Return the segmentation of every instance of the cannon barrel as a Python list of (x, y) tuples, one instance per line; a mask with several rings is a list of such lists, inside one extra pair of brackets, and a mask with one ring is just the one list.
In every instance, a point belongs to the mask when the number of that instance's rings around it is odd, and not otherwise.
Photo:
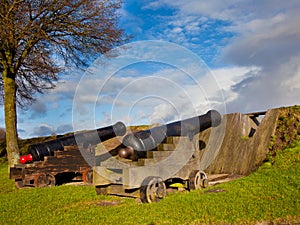
[[(140, 131), (135, 133), (129, 134), (124, 137), (122, 142), (129, 150), (142, 151), (147, 151), (155, 149), (166, 137), (177, 136), (187, 136), (191, 138), (196, 134), (209, 128), (218, 126), (221, 122), (221, 116), (219, 112), (215, 110), (209, 110), (206, 114), (191, 118), (180, 121), (177, 121), (169, 124), (156, 127), (144, 131)], [(122, 154), (126, 155), (122, 151), (121, 156)]]
[(126, 126), (122, 122), (118, 122), (110, 126), (89, 131), (83, 131), (79, 133), (70, 135), (56, 139), (40, 143), (30, 145), (28, 149), (29, 155), (24, 157), (24, 160), (22, 157), (20, 160), (21, 163), (26, 163), (26, 158), (27, 156), (27, 160), (31, 155), (31, 161), (38, 161), (43, 160), (44, 156), (54, 155), (54, 151), (63, 150), (65, 146), (73, 146), (78, 144), (76, 143), (81, 143), (84, 147), (89, 145), (89, 144), (93, 145), (97, 144), (101, 141), (105, 141), (112, 138), (116, 136), (123, 136), (126, 132)]

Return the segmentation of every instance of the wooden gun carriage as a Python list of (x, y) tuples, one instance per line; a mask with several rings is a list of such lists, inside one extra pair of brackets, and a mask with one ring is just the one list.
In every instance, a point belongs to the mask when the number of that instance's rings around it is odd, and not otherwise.
[(15, 180), (16, 186), (20, 188), (27, 186), (40, 187), (51, 186), (67, 182), (75, 178), (82, 180), (86, 183), (91, 184), (92, 182), (92, 170), (95, 152), (93, 150), (93, 146), (116, 136), (121, 136), (125, 134), (126, 128), (124, 124), (119, 122), (114, 125), (89, 131), (85, 131), (44, 142), (30, 145), (28, 150), (29, 154), (20, 158), (20, 163), (10, 168), (10, 178)]
[[(166, 188), (176, 182), (181, 182), (186, 189), (191, 190), (205, 187), (208, 183), (207, 175), (202, 171), (200, 171), (200, 157), (198, 133), (212, 127), (217, 127), (221, 122), (221, 116), (216, 110), (211, 110), (207, 114), (180, 121), (174, 122), (166, 125), (155, 127), (151, 129), (126, 135), (122, 140), (122, 144), (112, 151), (109, 152), (104, 146), (98, 146), (95, 157), (96, 165), (93, 169), (93, 184), (95, 185), (97, 194), (109, 194), (134, 197), (139, 197), (143, 203), (149, 203), (158, 201), (166, 196)], [(110, 152), (118, 152), (115, 156)]]

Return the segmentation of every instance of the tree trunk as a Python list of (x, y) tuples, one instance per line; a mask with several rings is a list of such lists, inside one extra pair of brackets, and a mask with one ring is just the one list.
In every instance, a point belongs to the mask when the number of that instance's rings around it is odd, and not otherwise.
[(16, 104), (16, 90), (15, 75), (8, 70), (10, 69), (5, 69), (2, 74), (3, 74), (4, 90), (4, 114), (5, 118), (6, 138), (6, 146), (8, 162), (8, 167), (14, 166), (14, 164), (18, 163), (20, 157), (20, 153), (18, 145), (17, 123)]

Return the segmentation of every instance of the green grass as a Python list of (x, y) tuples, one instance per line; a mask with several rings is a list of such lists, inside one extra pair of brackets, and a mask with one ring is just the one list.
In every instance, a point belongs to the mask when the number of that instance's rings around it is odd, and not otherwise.
[[(14, 187), (14, 182), (8, 179), (7, 164), (1, 164), (0, 169), (0, 192), (0, 224), (252, 224), (263, 221), (277, 223), (294, 224), (300, 221), (300, 183), (299, 179), (300, 163), (300, 143), (296, 147), (277, 152), (274, 165), (267, 163), (260, 167), (257, 171), (246, 177), (232, 182), (211, 187), (204, 190), (171, 194), (159, 203), (151, 204), (139, 204), (135, 199), (110, 196), (96, 196), (94, 187), (88, 186), (58, 186), (50, 188), (31, 188), (19, 190)], [(205, 192), (214, 189), (222, 190), (219, 192)]]

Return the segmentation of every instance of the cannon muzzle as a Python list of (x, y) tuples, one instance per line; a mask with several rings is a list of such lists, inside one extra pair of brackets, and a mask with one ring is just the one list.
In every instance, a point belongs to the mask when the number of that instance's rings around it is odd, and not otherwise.
[(110, 139), (116, 136), (123, 136), (126, 132), (126, 126), (122, 122), (118, 122), (115, 124), (110, 126), (89, 131), (84, 131), (56, 139), (36, 144), (30, 145), (28, 149), (29, 155), (20, 157), (20, 163), (25, 163), (29, 161), (38, 161), (43, 160), (44, 157), (54, 155), (54, 151), (63, 150), (65, 146), (71, 146), (78, 145), (80, 142), (84, 147), (90, 145), (95, 145), (101, 142), (101, 141), (105, 141)]
[(191, 138), (196, 134), (205, 130), (209, 128), (218, 126), (221, 122), (221, 116), (219, 112), (215, 110), (209, 110), (206, 114), (191, 118), (152, 128), (148, 130), (136, 132), (136, 133), (129, 134), (125, 136), (122, 142), (128, 149), (132, 149), (136, 151), (147, 151), (155, 149), (166, 137), (177, 136), (187, 136)]

